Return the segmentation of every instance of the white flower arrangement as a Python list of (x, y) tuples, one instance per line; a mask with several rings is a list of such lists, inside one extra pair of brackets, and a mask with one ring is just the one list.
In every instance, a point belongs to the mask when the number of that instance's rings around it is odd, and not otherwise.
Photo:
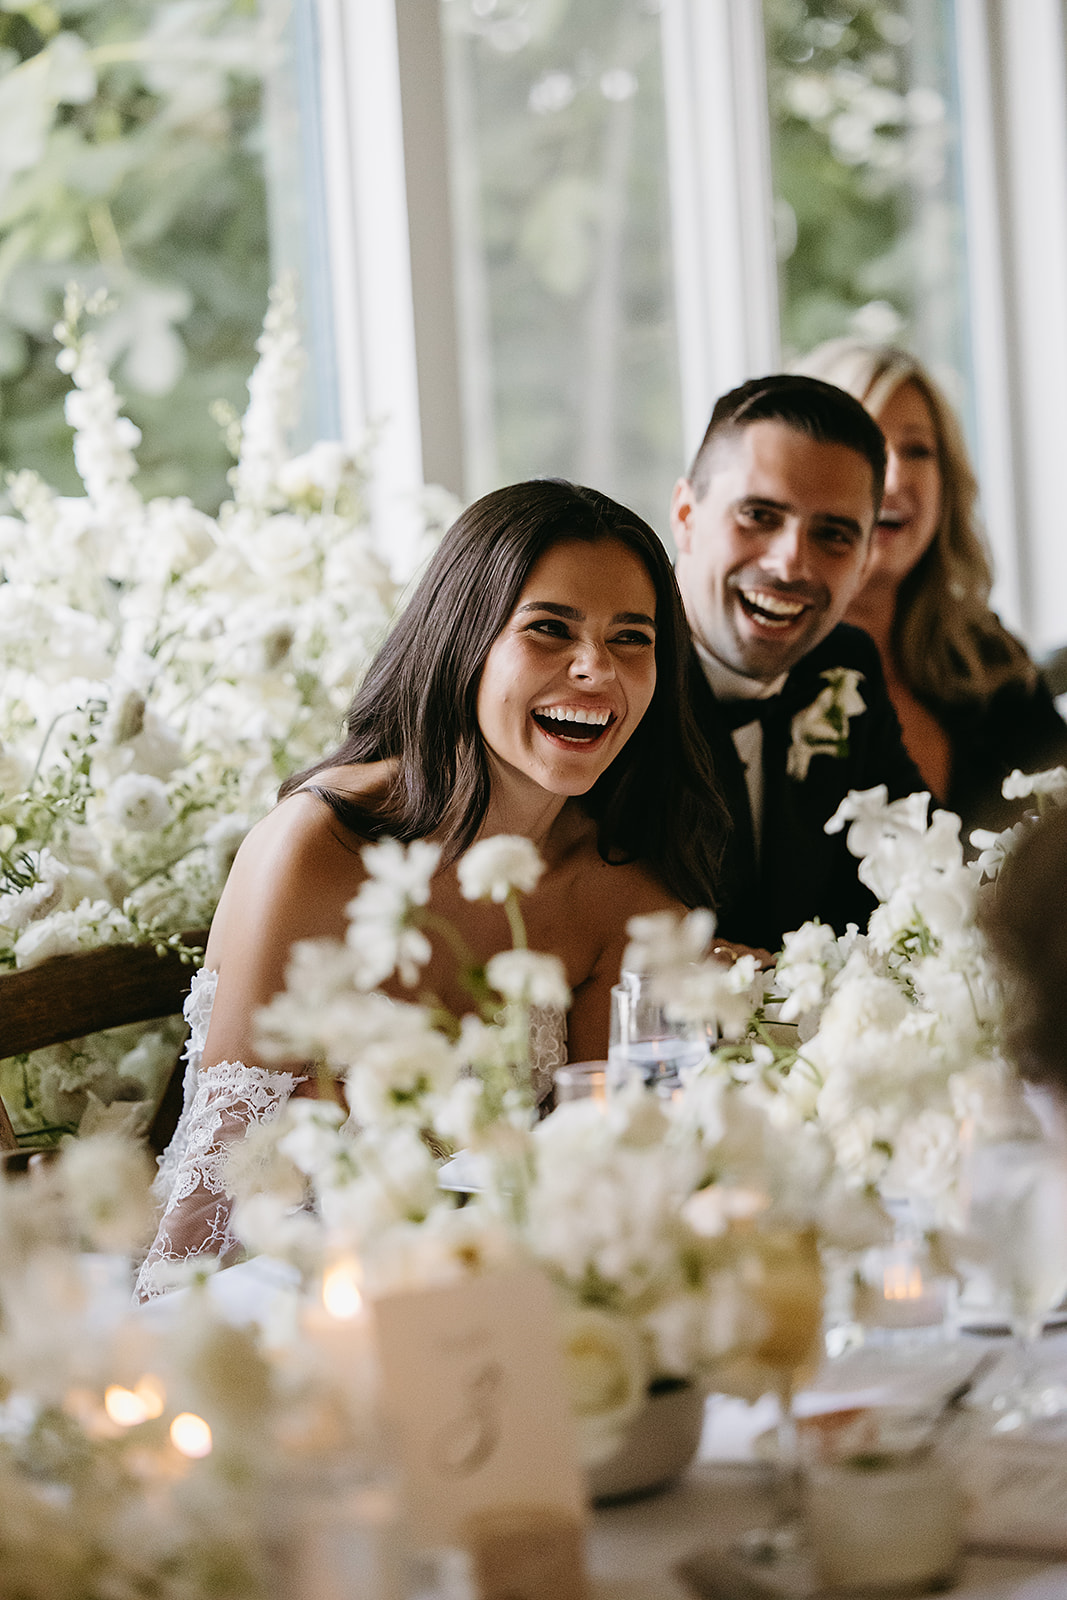
[[(61, 498), (28, 471), (8, 476), (11, 513), (0, 518), (0, 971), (107, 942), (180, 943), (181, 933), (207, 926), (240, 839), (272, 802), (279, 781), (335, 744), (344, 709), (398, 602), (399, 586), (375, 549), (365, 513), (366, 461), (343, 445), (323, 441), (295, 458), (288, 448), (302, 363), (292, 284), (282, 283), (272, 292), (244, 420), (224, 419), (237, 460), (231, 475), (234, 497), (212, 519), (183, 499), (142, 500), (136, 489), (137, 430), (127, 421), (88, 322), (108, 307), (71, 288), (57, 333), (60, 366), (73, 380), (66, 408), (85, 497)], [(112, 1050), (94, 1040), (0, 1068), (0, 1084), (20, 1130), (33, 1137), (54, 1120), (56, 1063), (64, 1063), (63, 1126), (75, 1126), (80, 1107), (71, 1085), (105, 1094), (116, 1077)], [(117, 1072), (125, 1082), (148, 1064), (142, 1056)], [(140, 1095), (150, 1101), (160, 1089), (158, 1079), (141, 1081)]]
[[(817, 1128), (832, 1148), (836, 1184), (867, 1200), (908, 1201), (929, 1227), (952, 1230), (961, 1224), (960, 1159), (963, 1122), (980, 1131), (1000, 1116), (1012, 1076), (999, 1048), (1001, 999), (977, 920), (978, 901), (1021, 831), (975, 836), (983, 854), (965, 862), (957, 817), (940, 810), (928, 816), (929, 795), (918, 794), (890, 803), (884, 787), (850, 794), (827, 824), (828, 833), (847, 829), (848, 848), (860, 858), (859, 875), (879, 900), (864, 933), (853, 927), (842, 937), (814, 921), (787, 935), (769, 986), (754, 984), (747, 1018), (740, 1018), (737, 1004), (751, 976), (745, 971), (731, 989), (716, 962), (698, 963), (680, 984), (678, 973), (665, 975), (663, 996), (688, 1017), (703, 1015), (724, 1040), (689, 1086), (694, 1094), (702, 1075), (760, 1102), (777, 1101), (779, 1124)], [(1006, 779), (1005, 795), (1067, 797), (1057, 773)]]
[[(558, 1290), (575, 1410), (590, 1463), (604, 1457), (649, 1389), (692, 1382), (741, 1388), (747, 1395), (774, 1381), (768, 1336), (776, 1316), (752, 1286), (754, 1256), (773, 1229), (784, 1260), (791, 1234), (798, 1242), (793, 1268), (818, 1307), (818, 1267), (808, 1243), (831, 1176), (830, 1144), (816, 1128), (773, 1126), (778, 1107), (704, 1077), (675, 1104), (636, 1085), (601, 1107), (592, 1101), (565, 1104), (537, 1122), (527, 1081), (530, 1008), (570, 1003), (559, 961), (527, 949), (519, 904), (520, 886), (535, 886), (543, 867), (528, 840), (500, 838), (476, 846), (464, 891), (505, 902), (516, 948), (493, 955), (482, 972), (426, 906), (435, 852), (383, 842), (364, 849), (369, 880), (351, 905), (349, 939), (295, 947), (287, 988), (259, 1014), (263, 1053), (315, 1061), (345, 1081), (349, 1118), (332, 1102), (292, 1102), (271, 1125), (251, 1131), (231, 1170), (235, 1229), (249, 1248), (283, 1252), (309, 1270), (341, 1251), (358, 1254), (370, 1294), (415, 1281), (450, 1281), (516, 1255), (538, 1261)], [(401, 982), (413, 987), (428, 953), (410, 942), (410, 934), (447, 936), (469, 978), (477, 1012), (458, 1021), (371, 990), (366, 952), (368, 928), (385, 929), (390, 962)], [(633, 930), (661, 967), (706, 947), (714, 919), (700, 912), (679, 928), (660, 918), (639, 919)], [(439, 1156), (461, 1143), (477, 1163), (481, 1188), (463, 1207), (438, 1181)], [(751, 961), (717, 976), (749, 1015), (755, 976)]]
[(807, 777), (811, 760), (817, 755), (828, 755), (836, 759), (844, 759), (848, 753), (850, 719), (864, 712), (867, 707), (857, 687), (865, 675), (853, 669), (833, 668), (820, 673), (827, 684), (811, 705), (794, 716), (791, 725), (791, 744), (787, 759), (787, 774), (800, 782)]

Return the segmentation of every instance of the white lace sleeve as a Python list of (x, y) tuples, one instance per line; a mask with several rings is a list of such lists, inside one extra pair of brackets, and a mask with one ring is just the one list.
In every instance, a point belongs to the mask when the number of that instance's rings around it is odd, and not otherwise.
[(138, 1298), (151, 1299), (169, 1289), (167, 1264), (203, 1254), (226, 1257), (238, 1247), (229, 1227), (230, 1203), (226, 1192), (225, 1168), (229, 1147), (251, 1124), (268, 1121), (278, 1114), (302, 1078), (290, 1073), (250, 1067), (240, 1062), (219, 1062), (203, 1072), (200, 1066), (217, 987), (218, 973), (205, 968), (196, 974), (183, 1011), (191, 1029), (187, 1046), (183, 1109), (174, 1136), (161, 1158), (153, 1189), (164, 1210), (155, 1240), (137, 1278)]
[(184, 1155), (188, 1137), (188, 1120), (196, 1091), (199, 1068), (210, 1022), (218, 981), (218, 972), (204, 967), (193, 974), (192, 985), (182, 1010), (190, 1030), (183, 1057), (186, 1063), (183, 1084), (183, 1108), (173, 1136), (167, 1147), (157, 1159), (158, 1171), (152, 1186), (156, 1200), (165, 1206), (170, 1199), (176, 1173)]
[(567, 1063), (567, 1039), (565, 1014), (553, 1007), (535, 1006), (530, 1009), (530, 1063), (531, 1085), (535, 1101), (539, 1106), (553, 1088), (554, 1071)]

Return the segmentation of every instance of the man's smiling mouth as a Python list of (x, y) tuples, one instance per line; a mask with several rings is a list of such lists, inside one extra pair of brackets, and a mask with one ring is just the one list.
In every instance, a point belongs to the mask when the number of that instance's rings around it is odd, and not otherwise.
[(761, 589), (744, 588), (737, 591), (740, 600), (745, 612), (766, 626), (786, 629), (808, 609), (806, 602)]
[(614, 713), (606, 709), (595, 710), (560, 706), (546, 706), (535, 709), (532, 713), (534, 720), (543, 731), (568, 743), (588, 745), (598, 740), (617, 719)]

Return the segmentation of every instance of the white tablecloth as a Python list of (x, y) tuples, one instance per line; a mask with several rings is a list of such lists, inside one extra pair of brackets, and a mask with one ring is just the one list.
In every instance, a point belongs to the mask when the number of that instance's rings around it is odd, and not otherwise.
[[(775, 1403), (769, 1399), (751, 1408), (738, 1401), (714, 1396), (709, 1400), (699, 1458), (677, 1485), (657, 1496), (595, 1511), (588, 1546), (596, 1600), (694, 1600), (693, 1591), (674, 1574), (677, 1563), (704, 1547), (725, 1545), (769, 1519), (768, 1468), (758, 1457), (753, 1443), (775, 1421)], [(825, 1369), (815, 1389), (800, 1398), (799, 1411), (827, 1409), (845, 1393), (849, 1398), (930, 1400), (949, 1389), (960, 1372), (967, 1372), (990, 1342), (966, 1339), (932, 1346), (916, 1358), (915, 1351), (866, 1349)], [(965, 1556), (954, 1600), (1067, 1600), (1067, 1561), (971, 1552)], [(1067, 1335), (1046, 1340), (1048, 1364), (1054, 1368), (1067, 1367)]]

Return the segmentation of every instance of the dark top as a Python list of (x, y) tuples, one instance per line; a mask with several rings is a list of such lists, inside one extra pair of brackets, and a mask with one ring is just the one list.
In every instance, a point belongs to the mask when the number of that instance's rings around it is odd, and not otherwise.
[(1057, 712), (1049, 689), (1040, 681), (1032, 691), (1020, 683), (1009, 683), (996, 692), (986, 704), (952, 704), (929, 701), (924, 702), (946, 732), (951, 746), (950, 781), (945, 807), (961, 816), (965, 842), (973, 828), (988, 828), (998, 831), (1020, 820), (1023, 809), (1019, 801), (1006, 801), (1000, 792), (1003, 779), (1016, 769), (1028, 773), (1067, 763), (1067, 725)]
[[(726, 721), (694, 650), (691, 661), (691, 698), (698, 723), (710, 745), (716, 772), (733, 825), (725, 850), (718, 913), (718, 932), (727, 939), (777, 951), (784, 933), (815, 917), (842, 932), (851, 921), (864, 928), (877, 901), (857, 877), (858, 860), (847, 851), (844, 832), (828, 836), (823, 828), (847, 793), (886, 784), (891, 800), (925, 787), (904, 748), (896, 715), (886, 691), (877, 649), (866, 634), (842, 623), (791, 671), (779, 698), (763, 719), (763, 812), (761, 853), (757, 863), (744, 768)], [(827, 684), (820, 673), (836, 667), (852, 668), (864, 676), (858, 688), (867, 708), (850, 719), (847, 754), (814, 754), (805, 779), (789, 777), (786, 770), (794, 715), (810, 706)]]

